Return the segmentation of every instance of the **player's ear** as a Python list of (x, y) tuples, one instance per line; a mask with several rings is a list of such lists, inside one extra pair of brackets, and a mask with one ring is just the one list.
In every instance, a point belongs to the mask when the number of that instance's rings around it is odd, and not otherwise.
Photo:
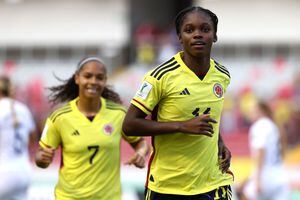
[(183, 43), (182, 40), (181, 34), (178, 34), (178, 39), (181, 44)]
[(79, 85), (79, 77), (78, 73), (75, 73), (74, 76), (74, 80), (77, 85)]
[(217, 42), (218, 38), (217, 35), (215, 35), (213, 41), (213, 42)]

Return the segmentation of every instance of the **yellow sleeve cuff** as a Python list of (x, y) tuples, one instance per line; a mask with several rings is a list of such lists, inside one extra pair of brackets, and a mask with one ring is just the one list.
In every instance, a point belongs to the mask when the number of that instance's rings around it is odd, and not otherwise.
[(142, 103), (136, 99), (132, 99), (131, 101), (131, 105), (132, 104), (141, 110), (146, 114), (148, 115), (152, 113), (151, 112), (153, 111), (148, 108)]

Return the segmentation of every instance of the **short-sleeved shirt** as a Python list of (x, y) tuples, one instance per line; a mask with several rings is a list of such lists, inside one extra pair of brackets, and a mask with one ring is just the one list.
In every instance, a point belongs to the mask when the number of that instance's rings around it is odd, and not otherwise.
[(281, 149), (280, 136), (279, 130), (274, 122), (270, 119), (266, 117), (263, 117), (256, 121), (250, 128), (250, 132), (249, 137), (251, 153), (255, 158), (257, 151), (262, 148), (265, 152), (264, 157), (263, 167), (273, 167), (277, 165), (281, 165), (282, 163)]
[(62, 164), (59, 173), (59, 179), (55, 191), (56, 198), (65, 200), (70, 199), (98, 199), (121, 200), (120, 171), (120, 141), (122, 137), (130, 143), (138, 142), (139, 137), (126, 137), (122, 132), (122, 124), (125, 114), (125, 110), (122, 106), (102, 98), (101, 99), (101, 108), (92, 121), (91, 121), (78, 110), (76, 103), (78, 99), (73, 100), (64, 106), (53, 112), (47, 120), (40, 142), (41, 147), (51, 147), (56, 148), (62, 146)]
[[(27, 106), (20, 102), (10, 98), (2, 98), (0, 101), (0, 167), (19, 168), (21, 171), (25, 166), (31, 166), (29, 159), (28, 148), (29, 136), (35, 129), (35, 124), (31, 113)], [(14, 125), (14, 121), (17, 121), (18, 125), (16, 128)]]
[(230, 75), (227, 69), (212, 59), (210, 61), (210, 69), (202, 80), (197, 77), (197, 75), (186, 66), (182, 59), (183, 52), (179, 52), (169, 60), (146, 74), (139, 90), (131, 101), (132, 104), (147, 114), (157, 111), (157, 122), (164, 122), (186, 121), (204, 113), (210, 113), (211, 117), (215, 119), (217, 123), (213, 124), (214, 133), (213, 137), (209, 137), (202, 135), (194, 135), (177, 132), (152, 137), (153, 151), (151, 155), (146, 186), (156, 192), (168, 194), (191, 195), (204, 193), (215, 189), (221, 186), (231, 184), (233, 180), (232, 176), (228, 174), (222, 174), (219, 168), (218, 161), (218, 144), (220, 119), (224, 98), (224, 94), (230, 81)]

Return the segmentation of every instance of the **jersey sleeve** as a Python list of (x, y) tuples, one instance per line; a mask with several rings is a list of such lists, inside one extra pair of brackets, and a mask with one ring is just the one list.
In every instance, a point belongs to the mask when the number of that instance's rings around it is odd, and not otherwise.
[(34, 131), (36, 128), (36, 126), (32, 115), (29, 109), (26, 107), (26, 119), (25, 119), (27, 123), (26, 123), (28, 127), (27, 127), (30, 132)]
[(162, 85), (162, 81), (159, 81), (150, 75), (151, 71), (145, 75), (145, 76), (139, 89), (131, 101), (131, 105), (132, 104), (144, 112), (144, 113), (149, 114), (151, 113), (162, 97), (163, 95)]
[(268, 124), (260, 122), (261, 123), (259, 123), (251, 129), (251, 139), (250, 137), (251, 147), (254, 149), (261, 149), (265, 148), (267, 142), (270, 129), (270, 126), (269, 128)]
[(61, 138), (59, 133), (57, 130), (57, 129), (50, 119), (48, 118), (46, 122), (45, 126), (43, 130), (41, 138), (39, 142), (40, 146), (44, 148), (48, 147), (56, 148), (60, 145), (61, 141)]

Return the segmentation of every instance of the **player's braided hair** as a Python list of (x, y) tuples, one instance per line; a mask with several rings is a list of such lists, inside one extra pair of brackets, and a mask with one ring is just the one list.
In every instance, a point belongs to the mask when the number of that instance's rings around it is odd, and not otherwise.
[[(68, 80), (63, 80), (55, 76), (60, 82), (63, 82), (63, 84), (56, 86), (50, 87), (48, 88), (51, 92), (49, 96), (48, 97), (50, 102), (54, 104), (59, 103), (60, 103), (72, 100), (78, 97), (79, 93), (79, 88), (77, 84), (75, 82), (75, 76), (82, 68), (85, 64), (91, 61), (96, 61), (102, 63), (103, 63), (99, 58), (93, 57), (88, 57), (83, 59), (78, 63), (77, 70)], [(109, 87), (111, 86), (105, 86), (105, 87), (101, 95), (102, 97), (110, 100), (117, 103), (121, 104), (122, 102), (120, 96)]]
[(207, 9), (203, 8), (199, 6), (190, 6), (192, 7), (188, 7), (180, 11), (177, 15), (175, 19), (175, 23), (176, 31), (178, 36), (180, 35), (180, 31), (182, 24), (182, 23), (185, 18), (186, 14), (194, 11), (206, 13), (211, 19), (213, 23), (214, 31), (215, 29), (215, 34), (217, 33), (218, 17), (211, 11)]
[(2, 96), (9, 97), (11, 92), (11, 82), (9, 78), (9, 77), (2, 75), (0, 77), (0, 91)]

